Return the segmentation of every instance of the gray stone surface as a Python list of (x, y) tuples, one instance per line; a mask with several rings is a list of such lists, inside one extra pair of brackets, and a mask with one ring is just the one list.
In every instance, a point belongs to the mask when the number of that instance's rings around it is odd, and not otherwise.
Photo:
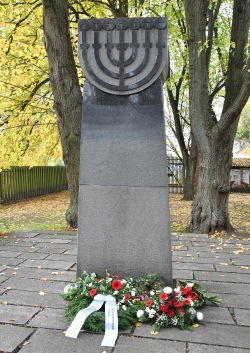
[(9, 268), (4, 271), (5, 275), (8, 276), (23, 277), (36, 279), (40, 279), (44, 278), (48, 280), (55, 281), (65, 281), (70, 282), (75, 281), (76, 277), (76, 275), (75, 271), (63, 271), (56, 269), (57, 270), (49, 269), (28, 268), (22, 267), (16, 267), (14, 268)]
[(141, 338), (135, 337), (127, 337), (121, 336), (118, 340), (114, 352), (117, 353), (151, 353), (155, 352), (160, 353), (167, 353), (165, 352), (174, 353), (186, 353), (186, 344), (181, 342), (177, 342), (165, 341), (161, 340), (157, 341), (153, 339), (148, 339), (146, 340)]
[(60, 330), (52, 330), (38, 329), (37, 331), (31, 338), (28, 345), (23, 346), (20, 352), (23, 353), (77, 353), (81, 352), (86, 353), (104, 353), (102, 352), (110, 353), (113, 348), (103, 347), (100, 346), (103, 338), (103, 336), (98, 334), (92, 334), (84, 332), (79, 334), (78, 338), (76, 339), (65, 337), (64, 333)]
[(241, 348), (250, 349), (250, 344), (249, 327), (238, 326), (217, 324), (212, 323), (208, 323), (203, 326), (201, 325), (192, 332), (186, 330), (180, 331), (173, 327), (161, 328), (156, 336), (150, 334), (151, 326), (147, 325), (146, 324), (140, 327), (136, 327), (134, 334), (135, 336), (146, 337), (152, 337), (158, 339), (174, 340), (184, 342), (201, 343), (206, 344), (210, 344), (228, 347), (234, 347)]
[[(146, 90), (137, 95), (122, 97), (116, 97), (102, 92), (94, 87), (86, 80), (84, 86), (84, 98), (81, 143), (80, 176), (80, 185), (133, 186), (158, 187), (162, 186), (167, 187), (168, 183), (167, 174), (167, 163), (165, 137), (165, 130), (163, 112), (163, 103), (161, 81), (159, 80)], [(104, 95), (105, 103), (99, 104)]]
[(242, 309), (235, 309), (234, 312), (236, 320), (238, 325), (246, 326), (250, 326), (250, 310)]
[(0, 351), (3, 352), (11, 353), (24, 341), (25, 341), (33, 331), (32, 329), (23, 327), (13, 326), (0, 325)]
[(134, 278), (144, 274), (153, 273), (159, 273), (167, 282), (171, 283), (172, 272), (171, 267), (170, 238), (167, 233), (169, 228), (168, 209), (168, 199), (165, 188), (156, 187), (140, 188), (136, 187), (100, 186), (88, 186), (80, 185), (80, 202), (78, 255), (77, 259), (78, 267), (78, 276), (84, 271), (95, 272), (103, 278), (106, 269), (113, 274), (117, 274), (122, 277), (130, 276)]
[(223, 282), (242, 283), (249, 283), (250, 285), (250, 278), (249, 274), (245, 273), (246, 274), (238, 273), (236, 274), (219, 272), (197, 271), (195, 271), (195, 277), (198, 281), (202, 280), (206, 281)]
[[(26, 324), (34, 315), (38, 313), (40, 309), (26, 306), (20, 306), (12, 305), (6, 304), (8, 305), (1, 304), (0, 307), (0, 322), (2, 323), (15, 324)], [(7, 296), (4, 296), (4, 299), (7, 300)]]
[(188, 352), (191, 353), (246, 353), (246, 351), (245, 349), (235, 348), (231, 348), (223, 346), (213, 345), (195, 344), (191, 343), (188, 345), (189, 349)]
[(65, 316), (65, 309), (45, 308), (44, 310), (40, 312), (29, 322), (27, 326), (32, 327), (46, 328), (67, 330), (69, 324)]
[(250, 309), (250, 300), (248, 295), (227, 294), (226, 294), (223, 294), (221, 295), (222, 299), (222, 304), (220, 304), (224, 307), (237, 308)]
[(41, 295), (37, 292), (24, 291), (20, 290), (16, 290), (12, 289), (13, 290), (8, 290), (4, 296), (0, 298), (1, 302), (1, 298), (9, 304), (13, 304), (12, 309), (14, 305), (33, 306), (37, 306), (51, 308), (57, 308), (59, 309), (66, 308), (69, 303), (68, 301), (64, 300), (62, 296), (57, 293), (56, 294), (48, 293), (45, 295)]
[(204, 323), (211, 322), (209, 323), (213, 323), (226, 324), (235, 325), (235, 323), (228, 309), (215, 306), (214, 307), (210, 306), (206, 306), (198, 309), (196, 310), (202, 312), (204, 316), (204, 320), (203, 318)]
[(66, 284), (58, 281), (46, 281), (34, 279), (26, 279), (25, 282), (23, 278), (15, 277), (11, 277), (2, 284), (2, 286), (6, 288), (19, 289), (23, 290), (39, 292), (41, 291), (47, 293), (60, 293), (63, 289), (65, 285)]
[(31, 260), (29, 259), (22, 262), (21, 266), (24, 267), (44, 268), (51, 269), (67, 270), (74, 265), (75, 261), (59, 261), (41, 260)]
[(221, 294), (219, 293), (238, 294), (244, 294), (249, 292), (250, 290), (250, 284), (247, 284), (243, 283), (239, 285), (238, 283), (230, 283), (224, 282), (226, 283), (217, 282), (199, 281), (199, 283), (206, 292), (211, 292)]

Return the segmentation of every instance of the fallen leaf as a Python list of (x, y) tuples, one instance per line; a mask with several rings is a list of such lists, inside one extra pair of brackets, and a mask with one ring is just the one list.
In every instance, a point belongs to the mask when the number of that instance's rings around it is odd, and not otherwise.
[(136, 323), (135, 326), (140, 327), (142, 326), (142, 323)]
[(41, 278), (41, 280), (46, 281), (47, 281), (47, 278)]
[(43, 292), (39, 292), (39, 295), (46, 295), (48, 293)]
[(192, 325), (194, 327), (199, 327), (199, 324), (197, 323)]
[(54, 275), (58, 275), (58, 272), (53, 272), (50, 274)]
[(15, 319), (9, 319), (9, 321), (15, 321)]
[(226, 263), (220, 263), (220, 265), (225, 265), (226, 266), (230, 264)]
[(159, 334), (158, 333), (158, 331), (150, 331), (150, 334), (155, 335)]

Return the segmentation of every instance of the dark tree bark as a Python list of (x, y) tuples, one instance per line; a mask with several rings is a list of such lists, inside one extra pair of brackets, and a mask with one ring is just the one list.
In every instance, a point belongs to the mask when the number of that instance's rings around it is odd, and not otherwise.
[(212, 110), (208, 91), (209, 75), (209, 62), (208, 58), (209, 50), (205, 49), (207, 22), (209, 17), (208, 12), (209, 0), (184, 0), (188, 31), (190, 89), (190, 118), (192, 131), (200, 154), (199, 179), (196, 196), (193, 203), (190, 230), (197, 233), (206, 233), (224, 229), (230, 231), (231, 227), (228, 214), (229, 180), (231, 165), (233, 144), (240, 114), (249, 97), (250, 87), (249, 70), (250, 62), (246, 63), (246, 54), (245, 50), (248, 38), (249, 26), (250, 0), (234, 0), (233, 22), (231, 33), (231, 42), (235, 42), (235, 48), (230, 50), (223, 111), (221, 117), (217, 120)]
[(43, 0), (44, 22), (44, 40), (49, 62), (50, 82), (54, 98), (54, 104), (60, 135), (63, 153), (63, 157), (66, 169), (70, 198), (70, 204), (66, 214), (66, 218), (68, 227), (77, 228), (78, 199), (79, 177), (80, 145), (80, 139), (82, 108), (82, 95), (80, 89), (69, 32), (68, 11), (68, 0)]

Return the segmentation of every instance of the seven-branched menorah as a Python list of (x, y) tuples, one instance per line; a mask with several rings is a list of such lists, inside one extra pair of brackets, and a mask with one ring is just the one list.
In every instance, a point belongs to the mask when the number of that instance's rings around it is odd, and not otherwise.
[(79, 56), (83, 71), (90, 82), (99, 88), (107, 92), (121, 95), (134, 93), (142, 90), (152, 84), (160, 75), (165, 69), (167, 58), (167, 22), (166, 18), (159, 17), (157, 18), (134, 18), (102, 19), (79, 20)]

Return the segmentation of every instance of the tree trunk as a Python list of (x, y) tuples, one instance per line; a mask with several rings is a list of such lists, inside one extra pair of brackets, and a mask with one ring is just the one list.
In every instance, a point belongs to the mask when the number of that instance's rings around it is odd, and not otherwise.
[(249, 27), (249, 18), (250, 0), (234, 0), (233, 21), (231, 35), (231, 42), (235, 44), (235, 49), (230, 49), (227, 77), (225, 98), (222, 116), (217, 120), (211, 111), (208, 92), (209, 72), (209, 63), (206, 56), (206, 35), (209, 0), (184, 0), (189, 39), (188, 43), (189, 49), (189, 69), (190, 83), (189, 87), (190, 97), (190, 118), (192, 131), (200, 154), (199, 179), (196, 196), (192, 206), (192, 211), (190, 227), (190, 231), (197, 233), (204, 233), (213, 232), (217, 229), (230, 231), (232, 228), (229, 221), (228, 208), (229, 190), (229, 178), (231, 167), (233, 143), (236, 132), (240, 114), (249, 97), (249, 60), (245, 67), (246, 61), (245, 49), (247, 42)]
[(194, 141), (193, 142), (190, 151), (191, 152), (187, 155), (183, 154), (184, 178), (183, 186), (184, 184), (183, 191), (183, 200), (188, 201), (192, 201), (194, 198), (195, 191), (194, 182), (195, 174), (197, 163), (197, 155), (198, 155), (197, 151), (197, 147)]
[(81, 121), (82, 111), (82, 95), (80, 89), (69, 32), (68, 11), (68, 0), (43, 0), (44, 22), (44, 40), (49, 62), (50, 82), (54, 98), (54, 105), (60, 134), (63, 153), (63, 157), (66, 169), (70, 199), (70, 204), (66, 214), (66, 218), (68, 227), (77, 228), (78, 200), (79, 178), (80, 144)]

